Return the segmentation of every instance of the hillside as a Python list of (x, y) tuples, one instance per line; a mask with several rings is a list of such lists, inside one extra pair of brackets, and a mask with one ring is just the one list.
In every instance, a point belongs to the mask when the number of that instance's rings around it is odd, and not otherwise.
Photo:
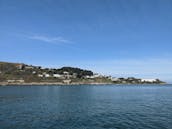
[(110, 76), (105, 76), (98, 74), (96, 74), (89, 70), (80, 69), (80, 68), (67, 67), (57, 68), (59, 69), (51, 68), (42, 68), (41, 66), (37, 66), (29, 65), (22, 63), (16, 63), (0, 62), (0, 83), (10, 84), (37, 83), (50, 83), (69, 84), (73, 83), (82, 84), (102, 83), (109, 84), (156, 84), (165, 83), (157, 79), (147, 79), (128, 78), (114, 78)]
[[(26, 82), (30, 82), (51, 81), (60, 81), (60, 77), (61, 79), (76, 78), (81, 79), (85, 77), (86, 76), (92, 76), (93, 74), (93, 72), (88, 70), (84, 70), (79, 68), (65, 67), (64, 67), (57, 69), (43, 68), (40, 66), (34, 66), (21, 63), (16, 63), (0, 62), (0, 81), (11, 80), (22, 80), (22, 79)], [(64, 75), (63, 77), (61, 76)]]

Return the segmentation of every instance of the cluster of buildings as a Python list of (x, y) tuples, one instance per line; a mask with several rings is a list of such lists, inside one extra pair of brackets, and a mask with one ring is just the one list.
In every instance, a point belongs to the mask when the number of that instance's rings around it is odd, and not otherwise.
[(158, 83), (161, 81), (157, 79), (140, 79), (132, 77), (126, 78), (117, 78), (111, 77), (111, 80), (115, 83), (126, 83), (137, 84), (142, 83), (140, 84), (145, 83)]
[[(40, 78), (54, 78), (59, 79), (63, 81), (68, 84), (69, 83), (70, 83), (72, 79), (79, 78), (80, 78), (77, 73), (70, 73), (66, 71), (60, 72), (60, 74), (57, 72), (52, 72), (53, 69), (44, 69), (39, 66), (34, 66), (22, 64), (17, 64), (16, 66), (18, 70), (23, 71), (27, 71), (27, 70), (31, 71), (32, 74), (35, 75)], [(118, 84), (136, 84), (153, 83), (160, 83), (161, 81), (157, 79), (140, 79), (132, 77), (126, 78), (119, 78), (108, 76), (103, 75), (95, 73), (92, 75), (85, 75), (81, 77), (82, 79), (91, 80), (96, 79), (96, 78), (109, 80), (111, 82)], [(24, 83), (24, 80), (22, 79), (15, 79), (13, 80), (7, 80), (8, 83), (12, 83), (16, 82), (20, 83)], [(0, 72), (1, 74), (1, 70)]]
[[(71, 74), (73, 75), (69, 74), (69, 72), (65, 71), (61, 74), (51, 74), (44, 72), (40, 74), (38, 74), (38, 78), (39, 77), (43, 78), (41, 77), (47, 78), (51, 77), (64, 79), (68, 78), (66, 79), (73, 78), (77, 78), (77, 73), (75, 73)], [(91, 76), (87, 75), (83, 77), (86, 79), (90, 79), (99, 78), (107, 77), (100, 74), (94, 74)]]
[(69, 72), (63, 72), (63, 74), (51, 74), (44, 72), (40, 74), (38, 74), (38, 77), (43, 78), (43, 77), (46, 78), (54, 77), (55, 78), (62, 78), (60, 79), (67, 78), (76, 78), (76, 75), (70, 75)]
[(16, 64), (17, 69), (20, 70), (29, 69), (33, 69), (38, 68), (36, 69), (41, 69), (41, 67), (39, 66), (35, 66), (22, 64)]

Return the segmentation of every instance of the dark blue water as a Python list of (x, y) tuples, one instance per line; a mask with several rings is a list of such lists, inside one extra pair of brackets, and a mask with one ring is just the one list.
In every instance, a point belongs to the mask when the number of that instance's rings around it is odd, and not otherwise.
[(0, 129), (172, 129), (172, 86), (168, 85), (160, 86), (133, 86), (114, 86), (107, 85), (103, 86), (24, 86), (22, 87), (18, 86), (0, 87)]

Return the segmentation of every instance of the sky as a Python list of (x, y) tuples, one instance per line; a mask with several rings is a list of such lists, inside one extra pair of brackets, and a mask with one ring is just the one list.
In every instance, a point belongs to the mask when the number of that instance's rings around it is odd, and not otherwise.
[(66, 66), (79, 67), (85, 69), (89, 69), (95, 72), (107, 75), (111, 75), (117, 77), (128, 77), (153, 78), (159, 78), (165, 81), (172, 82), (172, 1), (170, 0), (0, 0), (0, 61), (16, 62), (55, 68)]

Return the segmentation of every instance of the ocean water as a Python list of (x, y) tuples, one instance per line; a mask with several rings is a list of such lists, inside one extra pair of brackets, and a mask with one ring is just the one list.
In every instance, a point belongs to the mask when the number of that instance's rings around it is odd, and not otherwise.
[(172, 85), (145, 85), (140, 86), (134, 85), (114, 85), (92, 86), (86, 85), (84, 86), (6, 86), (0, 87), (0, 129), (172, 129)]

